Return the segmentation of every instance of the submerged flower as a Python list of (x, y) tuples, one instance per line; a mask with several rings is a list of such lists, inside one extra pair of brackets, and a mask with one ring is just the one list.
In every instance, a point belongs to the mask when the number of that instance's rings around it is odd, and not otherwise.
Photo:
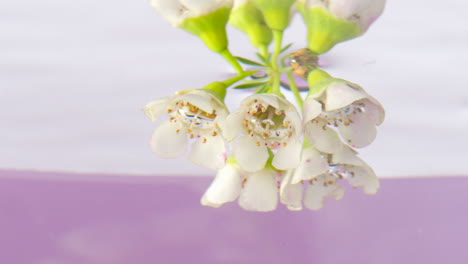
[(323, 53), (329, 50), (336, 44), (359, 36), (365, 33), (371, 24), (379, 17), (383, 10), (385, 5), (385, 0), (307, 0), (305, 4), (302, 4), (300, 9), (308, 28), (308, 40), (310, 49), (318, 53)]
[(299, 162), (302, 143), (301, 142), (301, 124), (300, 117), (295, 107), (291, 103), (277, 95), (273, 94), (255, 94), (246, 98), (242, 101), (241, 106), (238, 110), (230, 114), (225, 123), (223, 130), (224, 136), (228, 141), (232, 141), (238, 134), (242, 134), (237, 143), (234, 150), (234, 154), (237, 161), (241, 168), (247, 171), (257, 171), (264, 168), (269, 156), (269, 150), (275, 151), (274, 157), (271, 164), (276, 168), (282, 170), (296, 167)]
[(227, 47), (227, 39), (225, 27), (229, 18), (229, 14), (233, 4), (233, 0), (155, 0), (151, 0), (152, 6), (174, 26), (182, 28), (191, 33), (199, 36), (209, 48), (217, 52), (223, 52)]
[(379, 187), (379, 182), (374, 172), (365, 162), (358, 158), (353, 150), (343, 145), (337, 153), (333, 154), (323, 154), (311, 148), (304, 150), (304, 156), (299, 167), (312, 168), (311, 170), (303, 169), (290, 170), (282, 181), (280, 190), (281, 202), (287, 205), (290, 210), (302, 210), (302, 201), (306, 208), (313, 210), (322, 208), (324, 199), (329, 196), (338, 200), (342, 198), (344, 194), (344, 187), (338, 182), (344, 178), (354, 187), (363, 187), (364, 192), (368, 194), (375, 194)]
[(243, 209), (251, 211), (271, 211), (276, 209), (278, 201), (278, 176), (279, 172), (273, 169), (266, 168), (253, 173), (243, 171), (237, 164), (231, 163), (227, 163), (223, 168), (219, 170), (213, 182), (201, 199), (201, 203), (206, 206), (219, 207), (223, 204), (238, 199), (239, 204)]
[(207, 90), (199, 89), (181, 91), (171, 96), (165, 97), (151, 102), (144, 107), (145, 114), (153, 120), (158, 119), (163, 112), (167, 112), (170, 116), (169, 120), (163, 121), (154, 131), (151, 140), (151, 146), (153, 151), (158, 155), (164, 158), (173, 158), (181, 155), (185, 153), (188, 142), (188, 137), (195, 140), (189, 155), (190, 160), (195, 163), (210, 168), (219, 168), (223, 166), (225, 161), (225, 144), (221, 134), (220, 128), (228, 113), (226, 106), (215, 96)]
[(311, 85), (311, 91), (316, 91), (308, 95), (304, 103), (304, 112), (305, 134), (311, 144), (323, 152), (332, 153), (336, 151), (340, 146), (341, 142), (335, 130), (336, 128), (346, 143), (354, 147), (364, 147), (370, 144), (376, 138), (376, 125), (380, 125), (383, 122), (385, 113), (383, 108), (377, 100), (370, 96), (358, 85), (347, 81), (330, 77), (315, 84), (319, 89)]

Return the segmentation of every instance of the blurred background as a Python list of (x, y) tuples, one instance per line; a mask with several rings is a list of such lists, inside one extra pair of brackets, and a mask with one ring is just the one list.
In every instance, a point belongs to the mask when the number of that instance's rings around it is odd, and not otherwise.
[[(0, 6), (0, 87), (0, 168), (51, 170), (79, 172), (127, 173), (139, 175), (213, 175), (212, 171), (193, 165), (183, 158), (164, 160), (151, 153), (148, 142), (150, 134), (156, 125), (144, 116), (141, 109), (150, 100), (170, 94), (181, 89), (201, 87), (209, 82), (226, 77), (232, 70), (220, 56), (208, 50), (198, 38), (170, 25), (152, 9), (147, 1), (70, 1), (66, 0), (22, 1), (3, 0)], [(378, 137), (372, 145), (362, 150), (362, 157), (371, 164), (381, 177), (467, 175), (468, 147), (468, 85), (465, 70), (468, 59), (468, 21), (462, 10), (468, 10), (467, 2), (452, 0), (444, 5), (420, 0), (410, 2), (388, 1), (385, 11), (364, 36), (338, 45), (322, 57), (330, 74), (358, 83), (384, 105), (387, 114), (385, 122), (378, 130)], [(230, 47), (236, 55), (253, 58), (254, 51), (246, 37), (237, 30), (229, 27)], [(293, 49), (305, 47), (305, 29), (298, 14), (286, 35), (285, 43), (294, 42)], [(234, 91), (227, 96), (230, 108), (235, 109), (245, 92)]]
[[(384, 180), (378, 195), (368, 196), (350, 188), (342, 201), (326, 201), (325, 208), (319, 211), (290, 212), (283, 208), (268, 214), (244, 212), (234, 203), (216, 209), (201, 207), (198, 201), (212, 178), (215, 172), (193, 165), (184, 158), (165, 160), (154, 155), (149, 148), (149, 137), (156, 124), (146, 118), (141, 109), (148, 101), (188, 88), (196, 88), (229, 75), (233, 71), (222, 58), (208, 50), (199, 39), (171, 26), (151, 8), (147, 1), (106, 0), (96, 1), (42, 0), (1, 0), (0, 9), (0, 263), (33, 264), (208, 263), (365, 263), (466, 263), (468, 180), (468, 162), (468, 77), (466, 70), (468, 59), (468, 2), (459, 0), (439, 1), (388, 1), (385, 11), (364, 36), (338, 45), (322, 58), (330, 74), (359, 84), (384, 105), (387, 115), (374, 143), (361, 151), (361, 155)], [(229, 28), (230, 48), (237, 55), (252, 59), (254, 51), (246, 37), (234, 28)], [(305, 46), (305, 28), (297, 15), (285, 37), (285, 43), (294, 42), (293, 50)], [(235, 109), (245, 92), (235, 91), (229, 94), (227, 101), (231, 109)], [(181, 177), (134, 177), (134, 176), (173, 176)]]

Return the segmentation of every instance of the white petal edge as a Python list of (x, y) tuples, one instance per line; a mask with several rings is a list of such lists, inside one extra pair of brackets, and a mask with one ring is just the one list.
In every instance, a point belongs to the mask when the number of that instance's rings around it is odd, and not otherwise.
[(239, 197), (241, 189), (242, 179), (241, 175), (240, 170), (237, 165), (233, 164), (226, 164), (226, 166), (219, 170), (215, 178), (203, 196), (201, 200), (201, 204), (207, 206), (218, 207), (227, 202), (230, 202), (235, 200)]
[(161, 123), (154, 131), (152, 135), (150, 144), (152, 149), (154, 153), (163, 158), (174, 158), (179, 156), (185, 153), (187, 145), (188, 140), (186, 134), (182, 131), (176, 132), (177, 129), (181, 129), (180, 123), (167, 120)]
[(368, 96), (363, 90), (357, 87), (353, 87), (350, 83), (344, 82), (332, 82), (327, 88), (327, 92), (325, 106), (325, 111), (329, 112), (330, 111), (336, 110), (347, 106), (358, 100), (365, 98)]
[(292, 176), (295, 170), (289, 170), (286, 174), (281, 183), (280, 192), (280, 199), (282, 203), (286, 205), (289, 210), (296, 211), (302, 210), (303, 184), (291, 184)]

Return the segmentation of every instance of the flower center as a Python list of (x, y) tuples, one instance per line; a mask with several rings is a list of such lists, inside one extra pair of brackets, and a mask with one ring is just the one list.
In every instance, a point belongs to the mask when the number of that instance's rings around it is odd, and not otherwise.
[(255, 104), (251, 106), (244, 119), (244, 126), (250, 136), (257, 138), (257, 145), (263, 145), (274, 148), (287, 144), (287, 140), (293, 133), (293, 127), (287, 119), (284, 111), (275, 108), (270, 105), (265, 105), (255, 100)]
[(327, 112), (326, 111), (322, 112), (321, 117), (327, 120), (327, 125), (332, 125), (336, 127), (342, 124), (346, 126), (349, 126), (352, 122), (353, 124), (352, 115), (365, 112), (365, 103), (363, 102), (357, 102), (348, 106), (333, 111)]
[[(181, 122), (186, 129), (186, 133), (190, 134), (190, 138), (205, 136), (211, 132), (212, 137), (218, 134), (219, 127), (215, 121), (217, 115), (215, 110), (211, 113), (207, 112), (192, 104), (182, 100), (180, 100), (175, 103), (176, 110), (168, 109), (167, 112), (171, 114), (170, 120), (174, 122)], [(179, 133), (180, 129), (175, 132)]]

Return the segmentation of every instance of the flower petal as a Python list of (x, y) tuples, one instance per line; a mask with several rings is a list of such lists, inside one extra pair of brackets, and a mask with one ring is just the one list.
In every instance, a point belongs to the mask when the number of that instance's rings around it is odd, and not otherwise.
[(242, 131), (243, 113), (240, 109), (236, 111), (231, 113), (227, 118), (224, 123), (222, 130), (223, 132), (223, 136), (224, 136), (226, 140), (231, 141)]
[(362, 88), (354, 86), (350, 83), (344, 82), (332, 82), (327, 88), (327, 93), (325, 107), (325, 111), (331, 111), (339, 109), (347, 106), (358, 100), (365, 98), (368, 96), (362, 89)]
[(334, 153), (340, 148), (342, 144), (340, 139), (338, 135), (334, 129), (329, 127), (324, 120), (319, 119), (314, 122), (309, 122), (305, 127), (305, 135), (309, 141), (311, 145), (312, 145), (318, 149), (323, 152), (330, 153)]
[(323, 201), (327, 196), (331, 196), (338, 200), (342, 198), (344, 194), (344, 187), (337, 183), (325, 185), (324, 183), (325, 177), (319, 176), (313, 183), (307, 186), (304, 198), (304, 205), (309, 209), (313, 210), (317, 210), (323, 207)]
[(153, 121), (157, 120), (163, 112), (167, 110), (168, 102), (168, 100), (172, 97), (169, 96), (161, 98), (152, 101), (146, 105), (143, 109), (146, 116), (147, 116)]
[(349, 116), (352, 121), (352, 123), (347, 126), (343, 124), (339, 124), (339, 130), (341, 135), (345, 140), (348, 144), (354, 147), (359, 148), (367, 146), (372, 143), (376, 136), (377, 131), (374, 122), (366, 117), (366, 115), (362, 113), (358, 113)]
[(257, 146), (256, 141), (249, 136), (243, 135), (245, 136), (240, 137), (235, 148), (234, 153), (235, 158), (241, 168), (249, 172), (252, 172), (260, 170), (264, 168), (267, 161), (269, 157), (268, 149), (264, 146)]
[(333, 154), (332, 159), (332, 163), (337, 164), (341, 164), (359, 166), (363, 166), (365, 165), (364, 161), (357, 156), (357, 152), (345, 145), (342, 145), (342, 146), (338, 151)]
[(263, 211), (263, 212), (275, 210), (277, 206), (278, 198), (278, 192), (277, 185), (275, 177), (275, 170), (264, 169), (255, 173), (253, 173), (248, 177), (243, 189), (240, 195), (239, 201), (239, 205), (246, 210), (255, 211)]
[(310, 97), (309, 97), (304, 101), (303, 108), (303, 115), (304, 117), (303, 122), (306, 123), (319, 116), (322, 111), (322, 104)]
[(292, 169), (298, 166), (300, 162), (301, 155), (302, 143), (299, 138), (293, 137), (288, 141), (286, 146), (281, 146), (274, 156), (272, 163), (274, 167), (280, 170)]
[(303, 184), (291, 184), (292, 176), (295, 170), (289, 170), (286, 174), (284, 178), (281, 183), (280, 192), (280, 196), (281, 202), (287, 206), (289, 210), (297, 211), (302, 209)]
[(374, 98), (370, 96), (369, 97), (365, 106), (365, 112), (369, 119), (370, 119), (375, 123), (373, 124), (379, 125), (384, 122), (385, 115), (385, 111), (380, 103)]
[(178, 26), (180, 24), (183, 13), (180, 11), (181, 9), (180, 3), (178, 1), (156, 0), (151, 0), (151, 5), (167, 20), (174, 26)]
[(154, 131), (152, 135), (151, 142), (151, 147), (154, 153), (163, 158), (174, 158), (179, 156), (185, 153), (188, 140), (186, 134), (182, 131), (176, 132), (181, 129), (180, 123), (167, 120), (159, 125)]
[(222, 168), (225, 164), (226, 157), (226, 153), (225, 144), (223, 138), (219, 135), (215, 136), (208, 136), (199, 138), (192, 144), (192, 148), (189, 155), (188, 159), (194, 163), (205, 167), (211, 169), (217, 169)]
[(179, 94), (177, 98), (179, 100), (184, 100), (208, 113), (212, 113), (216, 108), (219, 108), (219, 106), (213, 98), (215, 98), (209, 93), (204, 91), (198, 90), (192, 90), (192, 91), (185, 93)]
[(237, 165), (231, 164), (226, 164), (226, 166), (219, 170), (215, 178), (212, 183), (203, 196), (201, 200), (202, 204), (207, 206), (218, 207), (227, 202), (231, 202), (238, 198), (241, 190), (242, 179), (241, 177), (240, 170)]
[(319, 152), (313, 148), (310, 147), (303, 150), (302, 156), (300, 164), (294, 172), (292, 180), (292, 183), (295, 184), (299, 183), (302, 180), (309, 180), (315, 178), (315, 177), (328, 171), (329, 168), (327, 160), (323, 155)]
[(371, 167), (366, 165), (358, 167), (350, 166), (346, 166), (346, 168), (354, 173), (354, 175), (347, 178), (349, 183), (354, 187), (358, 187), (363, 186), (363, 191), (367, 194), (375, 194), (378, 190), (380, 185), (379, 181)]

